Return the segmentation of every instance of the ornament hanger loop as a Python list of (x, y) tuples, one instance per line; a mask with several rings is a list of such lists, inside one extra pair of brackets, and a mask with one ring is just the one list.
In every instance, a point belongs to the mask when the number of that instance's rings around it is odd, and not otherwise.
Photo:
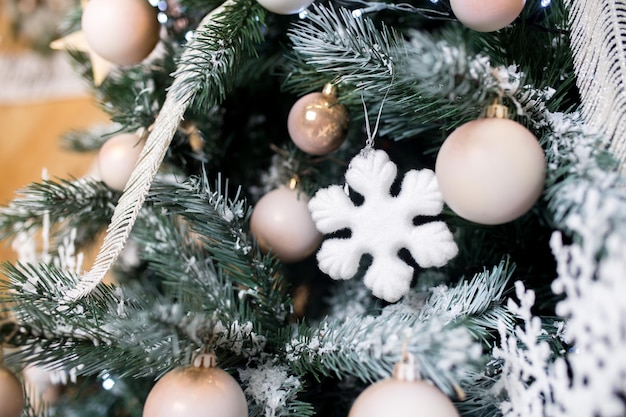
[(192, 365), (197, 368), (213, 368), (217, 366), (217, 357), (213, 351), (209, 351), (206, 346), (199, 351), (195, 354), (192, 360)]
[(417, 380), (422, 379), (415, 363), (415, 356), (408, 351), (408, 341), (404, 341), (402, 351), (402, 356), (400, 360), (394, 366), (392, 375), (395, 379), (403, 381), (413, 382)]
[(374, 139), (377, 134), (385, 101), (393, 84), (393, 80), (392, 83), (386, 91), (381, 103), (377, 116), (376, 121), (373, 133), (371, 130), (368, 114), (368, 112), (363, 93), (361, 90), (361, 100), (363, 105), (365, 117), (365, 124), (367, 137), (365, 147), (361, 152), (362, 157), (366, 157), (374, 147)]

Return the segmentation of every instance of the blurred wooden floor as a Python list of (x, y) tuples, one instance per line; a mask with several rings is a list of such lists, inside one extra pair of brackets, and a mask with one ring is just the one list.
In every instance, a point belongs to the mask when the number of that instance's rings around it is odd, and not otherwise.
[[(71, 175), (78, 177), (89, 171), (95, 156), (68, 152), (60, 148), (59, 139), (61, 134), (73, 129), (85, 128), (108, 121), (107, 115), (99, 109), (91, 97), (85, 97), (11, 105), (0, 105), (0, 203), (3, 207), (14, 197), (17, 190), (32, 182), (42, 180), (42, 169), (47, 169), (49, 178), (67, 178)], [(0, 242), (0, 262), (15, 259), (15, 255), (6, 242)], [(0, 53), (5, 49), (15, 47), (7, 42), (7, 36), (2, 36), (0, 43)], [(2, 19), (0, 19), (0, 37), (6, 28), (2, 29)]]

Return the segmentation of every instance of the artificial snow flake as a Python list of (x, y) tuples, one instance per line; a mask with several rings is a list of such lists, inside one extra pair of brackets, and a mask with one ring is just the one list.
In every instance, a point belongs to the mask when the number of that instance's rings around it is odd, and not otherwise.
[(438, 220), (414, 226), (413, 220), (417, 216), (434, 216), (440, 213), (443, 207), (443, 202), (434, 172), (428, 169), (408, 171), (404, 176), (400, 193), (396, 196), (390, 195), (390, 189), (396, 177), (397, 167), (383, 150), (368, 150), (356, 156), (351, 162), (345, 175), (347, 184), (364, 198), (363, 204), (355, 205), (341, 186), (335, 185), (319, 190), (308, 204), (318, 231), (327, 234), (348, 228), (351, 232), (350, 238), (330, 238), (323, 243), (317, 255), (320, 269), (334, 279), (351, 279), (358, 271), (360, 258), (365, 254), (371, 255), (373, 260), (364, 277), (365, 285), (378, 297), (390, 302), (395, 302), (408, 292), (413, 275), (413, 269), (397, 256), (401, 249), (408, 249), (416, 262), (423, 268), (442, 266), (457, 254), (458, 250), (450, 231), (444, 222)]

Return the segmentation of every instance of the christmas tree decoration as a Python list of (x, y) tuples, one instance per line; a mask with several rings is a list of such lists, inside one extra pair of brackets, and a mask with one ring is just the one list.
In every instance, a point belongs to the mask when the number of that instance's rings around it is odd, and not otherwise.
[(418, 378), (415, 369), (414, 361), (411, 354), (405, 354), (405, 359), (395, 365), (392, 377), (377, 382), (365, 389), (356, 399), (347, 417), (378, 417), (383, 416), (406, 417), (458, 417), (459, 413), (449, 398), (433, 385)]
[(89, 0), (84, 7), (81, 23), (83, 33), (87, 42), (92, 50), (104, 59), (118, 65), (131, 65), (139, 63), (149, 55), (158, 43), (159, 39), (160, 24), (157, 19), (157, 11), (145, 0)]
[(211, 354), (204, 354), (194, 360), (194, 365), (177, 368), (167, 373), (154, 385), (145, 402), (142, 417), (248, 417), (248, 408), (245, 396), (240, 386), (232, 376), (215, 365), (215, 357)]
[(144, 142), (138, 135), (130, 133), (123, 133), (112, 137), (105, 142), (99, 151), (97, 160), (98, 166), (99, 176), (104, 183), (111, 188), (118, 191), (123, 191), (138, 160), (141, 152), (144, 146)]
[(5, 417), (20, 417), (24, 406), (24, 395), (21, 382), (15, 375), (15, 374), (0, 364), (0, 416)]
[(333, 279), (350, 279), (357, 273), (361, 257), (366, 254), (372, 255), (373, 260), (364, 277), (365, 285), (370, 288), (375, 296), (394, 303), (408, 292), (413, 278), (413, 268), (399, 258), (398, 253), (401, 249), (407, 249), (418, 264), (423, 268), (443, 266), (458, 253), (458, 249), (451, 232), (444, 222), (438, 220), (414, 226), (413, 219), (417, 216), (437, 216), (443, 208), (443, 202), (433, 171), (426, 169), (409, 171), (405, 174), (399, 194), (395, 196), (390, 194), (391, 187), (396, 178), (397, 168), (384, 151), (366, 148), (351, 161), (345, 176), (347, 184), (365, 199), (361, 205), (355, 205), (341, 186), (335, 185), (319, 190), (308, 204), (317, 229), (321, 232), (327, 234), (348, 228), (352, 235), (348, 238), (330, 238), (325, 240), (317, 254), (319, 268)]
[(489, 32), (496, 31), (505, 27), (512, 23), (520, 14), (524, 7), (526, 0), (451, 0), (450, 3), (452, 10), (459, 21), (469, 28), (481, 32)]
[(311, 255), (319, 246), (323, 236), (317, 231), (308, 208), (309, 197), (296, 186), (297, 181), (293, 180), (288, 187), (282, 186), (269, 192), (260, 199), (255, 206), (250, 221), (250, 230), (257, 240), (262, 251), (274, 253), (282, 262), (291, 263), (301, 261)]
[(288, 130), (291, 138), (298, 148), (311, 155), (324, 155), (335, 151), (345, 140), (348, 127), (349, 117), (346, 107), (337, 101), (336, 86), (329, 83), (324, 88), (322, 92), (314, 92), (301, 97), (292, 107), (288, 116)]
[[(91, 178), (59, 178), (58, 168), (75, 166), (55, 160), (56, 173), (24, 186), (0, 211), (0, 238), (18, 253), (17, 262), (5, 262), (0, 273), (0, 316), (15, 317), (17, 333), (9, 338), (12, 354), (6, 365), (24, 385), (24, 413), (33, 417), (87, 415), (114, 417), (152, 414), (202, 416), (222, 405), (253, 416), (276, 417), (347, 416), (354, 399), (353, 415), (453, 415), (448, 398), (463, 416), (553, 416), (600, 417), (626, 416), (626, 297), (626, 186), (622, 172), (626, 135), (620, 133), (620, 49), (626, 34), (618, 0), (533, 1), (508, 28), (477, 38), (453, 18), (449, 1), (395, 2), (323, 1), (291, 16), (276, 16), (253, 0), (208, 1), (146, 0), (157, 9), (164, 43), (138, 66), (115, 65), (114, 78), (87, 85), (111, 121), (61, 136), (64, 151), (92, 152), (118, 133), (149, 125), (144, 147), (122, 194)], [(425, 152), (475, 115), (476, 109), (495, 93), (516, 107), (516, 118), (534, 134), (544, 153), (545, 177), (539, 203), (511, 225), (484, 227), (462, 219), (445, 206), (447, 195), (435, 169), (437, 152)], [(357, 156), (346, 141), (333, 153), (318, 158), (296, 148), (267, 164), (271, 146), (279, 139), (294, 101), (330, 81), (339, 88), (339, 101), (350, 109), (360, 96), (363, 103), (380, 103), (378, 120), (384, 127), (384, 139), (375, 151), (372, 138)], [(310, 221), (326, 235), (314, 266), (315, 252), (303, 262), (287, 264), (261, 250), (250, 229), (252, 205), (294, 172), (306, 174), (306, 185), (285, 207), (315, 194), (308, 204)], [(245, 401), (234, 382), (229, 395), (195, 395), (194, 370), (177, 369), (196, 347), (206, 344), (219, 351), (220, 365), (244, 389)], [(34, 410), (33, 392), (46, 393), (49, 381), (31, 374), (32, 366), (52, 369), (51, 381), (63, 383), (49, 413)], [(501, 120), (481, 120), (478, 137), (488, 136), (497, 122), (498, 145), (478, 146), (479, 150), (506, 146), (520, 127), (502, 114)], [(479, 169), (500, 168), (487, 176), (502, 179), (515, 165), (500, 152), (452, 176), (455, 180)], [(391, 372), (403, 343), (415, 356), (422, 381)], [(459, 186), (470, 202), (485, 202), (486, 180)], [(87, 53), (64, 54), (81, 79), (90, 65)], [(33, 131), (50, 131), (29, 108)], [(11, 57), (0, 64), (19, 74), (22, 67)], [(514, 184), (512, 195), (501, 192), (506, 204), (524, 188)], [(23, 154), (8, 161), (27, 169)], [(407, 402), (426, 391), (430, 394), (417, 405)], [(75, 9), (66, 21), (74, 26), (81, 13)], [(6, 340), (7, 326), (0, 326), (0, 342)], [(351, 115), (350, 128), (364, 118)], [(20, 6), (33, 6), (33, 0), (19, 0)]]
[(88, 54), (90, 58), (94, 83), (95, 86), (100, 86), (110, 72), (113, 67), (112, 63), (106, 60), (94, 52), (89, 45), (82, 31), (77, 31), (59, 39), (55, 40), (50, 43), (50, 48), (54, 50), (80, 51)]
[[(574, 69), (577, 75), (576, 82), (581, 99), (580, 110), (588, 124), (604, 133), (610, 140), (610, 149), (622, 166), (621, 172), (626, 174), (626, 143), (623, 139), (626, 135), (626, 101), (623, 86), (626, 79), (626, 63), (622, 58), (624, 54), (624, 36), (626, 25), (617, 9), (610, 7), (604, 7), (603, 3), (590, 0), (580, 0), (571, 3), (569, 26), (570, 34), (569, 39), (572, 45)], [(588, 24), (592, 21), (598, 24)]]
[(274, 13), (285, 15), (289, 15), (298, 13), (305, 9), (312, 4), (314, 0), (257, 0), (263, 7), (270, 11)]
[(435, 170), (444, 201), (458, 215), (473, 222), (489, 225), (501, 224), (514, 220), (524, 214), (535, 204), (542, 192), (545, 178), (546, 164), (544, 153), (535, 136), (521, 124), (507, 118), (508, 114), (506, 107), (495, 103), (487, 109), (486, 117), (466, 123), (458, 128), (444, 141), (437, 156)]

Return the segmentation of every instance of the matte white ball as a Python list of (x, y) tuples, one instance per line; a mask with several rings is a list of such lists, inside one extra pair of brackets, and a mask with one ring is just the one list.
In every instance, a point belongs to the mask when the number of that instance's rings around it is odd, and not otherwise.
[(108, 61), (120, 65), (131, 65), (139, 63), (150, 54), (157, 44), (159, 40), (160, 25), (157, 19), (157, 11), (145, 0), (90, 0), (84, 8), (81, 23), (84, 36), (91, 49), (98, 55)]
[(438, 389), (432, 385), (422, 380), (414, 381), (406, 381), (393, 378), (389, 378), (375, 383), (371, 385), (361, 393), (354, 403), (347, 417), (379, 417), (383, 416), (404, 417), (459, 417), (458, 413), (452, 402)]
[(455, 15), (459, 21), (469, 28), (481, 32), (489, 32), (501, 29), (512, 23), (520, 14), (524, 7), (526, 0), (451, 0), (450, 5)]
[(315, 0), (257, 0), (263, 7), (270, 11), (274, 13), (285, 15), (295, 14), (307, 8)]
[(11, 371), (0, 365), (0, 417), (21, 417), (24, 406), (24, 395), (21, 382), (19, 380)]
[(505, 223), (514, 220), (529, 210), (538, 199), (543, 189), (546, 165), (544, 153), (535, 136), (520, 124), (512, 120), (495, 118), (485, 118), (466, 123), (455, 130), (444, 142), (439, 151), (436, 162), (435, 171), (441, 193), (446, 204), (458, 215), (473, 222), (490, 225)]
[(99, 176), (106, 185), (115, 190), (119, 191), (123, 191), (134, 169), (144, 145), (144, 141), (134, 134), (124, 133), (115, 136), (107, 140), (101, 148), (98, 154), (98, 166)]
[(254, 208), (250, 222), (250, 227), (262, 250), (276, 255), (282, 262), (289, 263), (300, 261), (312, 254), (318, 247), (323, 237), (316, 228), (308, 208), (309, 196), (298, 190), (282, 186), (262, 196)]
[(150, 392), (145, 402), (142, 417), (248, 417), (248, 410), (246, 398), (239, 384), (231, 375), (219, 368), (210, 368), (189, 366), (175, 369), (169, 372), (158, 381)]

